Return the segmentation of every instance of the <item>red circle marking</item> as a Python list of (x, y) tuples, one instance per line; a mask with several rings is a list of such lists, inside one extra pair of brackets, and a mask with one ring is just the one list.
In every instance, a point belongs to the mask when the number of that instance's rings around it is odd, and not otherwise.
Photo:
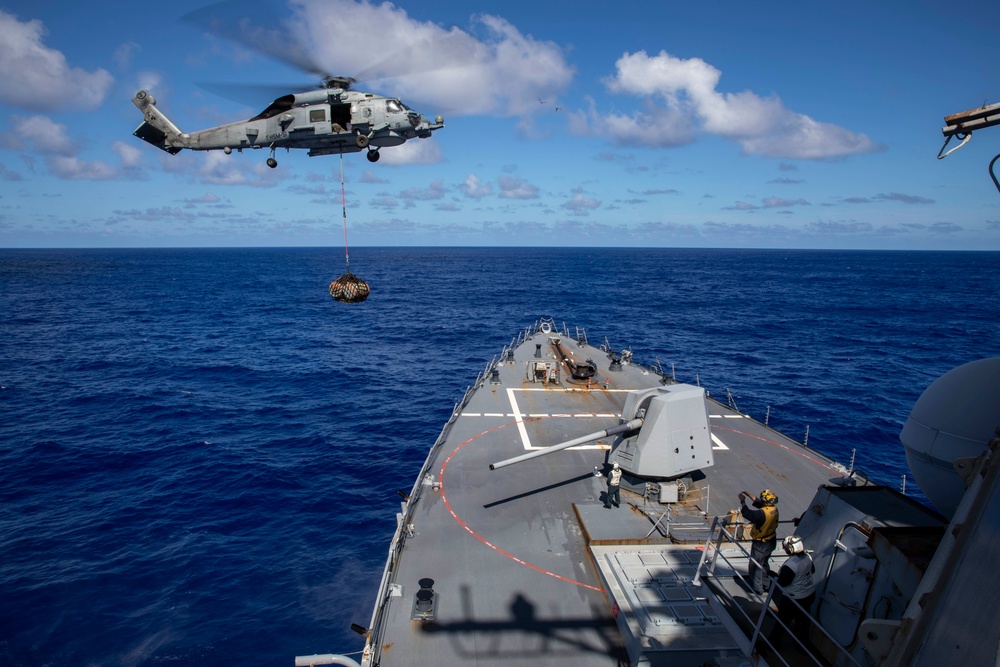
[(840, 471), (802, 452), (798, 451), (780, 443), (755, 435), (729, 427), (719, 425), (711, 428), (718, 429), (726, 430), (744, 435), (782, 448), (789, 452), (803, 457), (839, 475)]
[(602, 593), (606, 592), (601, 588), (597, 587), (559, 575), (529, 563), (498, 547), (477, 533), (460, 518), (453, 509), (446, 496), (444, 478), (445, 472), (450, 461), (461, 449), (475, 440), (491, 432), (516, 424), (516, 421), (496, 426), (470, 438), (463, 442), (451, 452), (442, 465), (439, 473), (440, 493), (446, 507), (454, 519), (471, 535), (490, 548), (499, 553), (524, 566), (543, 574), (553, 577), (562, 581)]

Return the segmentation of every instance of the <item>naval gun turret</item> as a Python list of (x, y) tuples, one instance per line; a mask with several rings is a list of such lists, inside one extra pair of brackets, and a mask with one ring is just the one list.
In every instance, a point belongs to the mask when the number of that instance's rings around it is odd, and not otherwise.
[(605, 437), (616, 436), (608, 462), (618, 462), (623, 471), (637, 477), (652, 480), (665, 480), (678, 478), (697, 470), (711, 467), (714, 462), (708, 413), (703, 388), (685, 384), (676, 384), (631, 392), (627, 395), (619, 424), (542, 449), (491, 464), (491, 470), (522, 462)]

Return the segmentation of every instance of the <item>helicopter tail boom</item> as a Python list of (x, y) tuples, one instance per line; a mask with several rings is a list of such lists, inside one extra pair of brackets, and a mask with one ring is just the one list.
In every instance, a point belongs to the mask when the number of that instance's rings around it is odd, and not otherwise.
[(145, 120), (133, 133), (137, 137), (171, 154), (176, 154), (182, 150), (183, 146), (182, 134), (178, 127), (157, 108), (155, 98), (145, 90), (141, 90), (131, 99), (138, 109), (143, 112)]

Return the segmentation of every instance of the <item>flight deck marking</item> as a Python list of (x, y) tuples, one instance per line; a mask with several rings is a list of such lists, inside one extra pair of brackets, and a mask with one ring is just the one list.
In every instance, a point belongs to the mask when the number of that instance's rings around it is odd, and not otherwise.
[(601, 593), (606, 593), (603, 589), (592, 585), (562, 576), (529, 563), (498, 547), (490, 542), (470, 528), (455, 512), (446, 496), (446, 487), (444, 478), (447, 467), (452, 458), (465, 446), (484, 435), (519, 422), (510, 422), (487, 430), (466, 440), (453, 450), (443, 463), (438, 476), (441, 497), (447, 509), (454, 519), (471, 535), (495, 551), (528, 568), (560, 580)]
[(509, 417), (513, 418), (522, 417), (537, 418), (560, 417), (593, 418), (619, 418), (620, 415), (613, 413), (591, 413), (569, 414), (561, 413), (557, 414), (547, 413), (529, 413), (526, 415), (523, 413), (490, 413), (468, 412), (462, 412), (459, 416), (466, 417)]
[[(525, 426), (523, 420), (519, 415), (515, 419), (516, 426), (521, 439), (526, 449), (528, 448), (528, 438)], [(512, 388), (507, 388), (507, 396), (514, 413), (520, 415), (521, 412), (514, 397), (513, 390)]]
[[(535, 446), (531, 444), (523, 419), (524, 413), (521, 412), (514, 395), (514, 391), (550, 391), (543, 389), (521, 388), (523, 389), (507, 388), (506, 392), (512, 409), (512, 415), (515, 420), (524, 450), (529, 451), (546, 449), (546, 446)], [(582, 417), (586, 418), (604, 415), (595, 415), (591, 413), (553, 413), (544, 415), (532, 414), (528, 416), (532, 418), (550, 417), (559, 418)], [(579, 445), (569, 448), (573, 450), (609, 449), (607, 445), (595, 444), (597, 445)]]
[(839, 475), (841, 472), (821, 461), (809, 455), (780, 443), (743, 431), (739, 431), (730, 427), (720, 426), (716, 426), (716, 428), (727, 430), (747, 436), (782, 448), (791, 453), (797, 454)]
[(712, 448), (714, 450), (730, 450), (713, 432), (710, 437), (714, 444)]

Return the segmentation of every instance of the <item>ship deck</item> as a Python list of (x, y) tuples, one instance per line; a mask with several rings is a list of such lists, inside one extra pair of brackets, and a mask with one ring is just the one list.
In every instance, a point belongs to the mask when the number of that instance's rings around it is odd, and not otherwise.
[[(714, 617), (720, 606), (705, 606), (712, 586), (683, 594), (707, 534), (705, 522), (739, 507), (737, 492), (773, 489), (779, 497), (779, 539), (792, 532), (791, 520), (805, 511), (818, 486), (842, 475), (834, 462), (725, 405), (708, 399), (715, 462), (671, 510), (637, 485), (622, 494), (621, 508), (604, 509), (605, 480), (593, 473), (605, 463), (613, 438), (595, 441), (512, 466), (491, 471), (489, 464), (618, 424), (627, 391), (663, 385), (664, 377), (632, 363), (612, 372), (605, 352), (563, 337), (563, 345), (578, 362), (590, 358), (598, 363), (598, 379), (589, 386), (568, 383), (546, 384), (525, 381), (527, 363), (536, 360), (536, 344), (545, 358), (552, 360), (548, 334), (531, 334), (495, 367), (497, 375), (484, 378), (431, 451), (421, 477), (403, 507), (402, 524), (392, 548), (364, 662), (373, 665), (497, 665), (512, 661), (573, 666), (629, 664), (627, 624), (644, 623), (662, 629), (686, 613), (688, 624), (664, 631), (657, 647), (675, 664), (693, 645), (715, 646), (725, 656), (731, 625)], [(669, 585), (651, 563), (656, 552), (674, 565)], [(647, 610), (628, 609), (627, 598), (641, 604), (634, 591), (656, 601)], [(666, 607), (671, 595), (682, 598), (683, 607)]]

